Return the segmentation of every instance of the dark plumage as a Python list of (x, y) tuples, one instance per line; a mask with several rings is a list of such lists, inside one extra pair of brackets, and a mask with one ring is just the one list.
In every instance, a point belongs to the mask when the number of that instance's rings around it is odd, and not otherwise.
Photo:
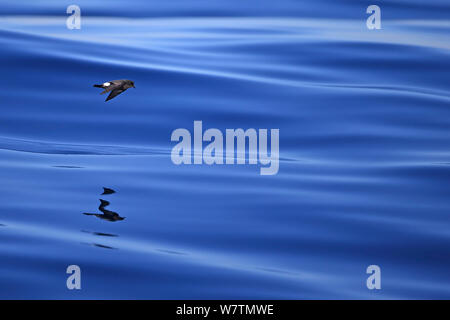
[(124, 220), (125, 218), (126, 217), (121, 217), (118, 213), (105, 209), (105, 207), (109, 206), (110, 203), (106, 200), (100, 199), (100, 205), (98, 209), (102, 212), (102, 214), (88, 213), (82, 213), (85, 215), (95, 216), (101, 219), (113, 222), (118, 221)]
[(105, 101), (108, 101), (125, 91), (129, 88), (135, 88), (134, 83), (133, 81), (124, 79), (125, 80), (114, 80), (106, 82), (102, 84), (95, 84), (94, 87), (106, 89), (100, 94), (102, 94), (109, 92), (111, 92)]
[(104, 191), (102, 194), (102, 195), (106, 195), (115, 193), (115, 190), (109, 188), (103, 187)]

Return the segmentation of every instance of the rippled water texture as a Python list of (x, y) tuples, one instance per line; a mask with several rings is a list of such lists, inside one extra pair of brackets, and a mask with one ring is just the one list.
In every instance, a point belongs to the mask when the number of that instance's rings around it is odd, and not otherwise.
[[(82, 11), (82, 30), (67, 30), (65, 7), (47, 0), (28, 4), (5, 0), (0, 15), (0, 298), (103, 299), (107, 298), (184, 299), (242, 298), (259, 299), (339, 299), (450, 298), (450, 194), (450, 113), (449, 74), (450, 26), (448, 1), (382, 1), (382, 30), (366, 29), (366, 1), (181, 1), (115, 1), (105, 8), (104, 1), (78, 1)], [(204, 128), (280, 128), (280, 170), (276, 176), (260, 176), (258, 165), (174, 165), (170, 159), (172, 130), (179, 128), (193, 129), (193, 120), (202, 120)], [(120, 78), (135, 80), (136, 87), (106, 103), (93, 84)], [(366, 289), (366, 267), (373, 264), (381, 266), (382, 290)], [(82, 271), (82, 290), (66, 289), (67, 265), (79, 265)]]

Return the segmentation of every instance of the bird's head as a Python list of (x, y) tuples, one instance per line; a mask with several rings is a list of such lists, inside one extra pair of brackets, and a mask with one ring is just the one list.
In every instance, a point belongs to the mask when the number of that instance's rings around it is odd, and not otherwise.
[(130, 81), (130, 83), (131, 87), (135, 88), (134, 82), (132, 81)]

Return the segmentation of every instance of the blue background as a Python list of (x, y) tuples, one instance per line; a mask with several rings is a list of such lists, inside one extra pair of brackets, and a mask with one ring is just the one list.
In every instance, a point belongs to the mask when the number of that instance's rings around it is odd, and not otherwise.
[[(450, 221), (449, 217), (450, 139), (449, 72), (450, 26), (448, 1), (266, 1), (191, 1), (23, 1), (3, 0), (0, 15), (0, 298), (38, 299), (228, 299), (385, 299), (450, 298)], [(204, 128), (280, 128), (280, 172), (274, 176), (260, 176), (258, 165), (175, 166), (170, 160), (172, 130), (180, 128), (192, 129), (194, 120), (202, 120)], [(134, 79), (136, 86), (107, 103), (93, 84), (120, 78)], [(366, 288), (366, 268), (373, 263), (381, 267), (383, 289), (371, 291)], [(99, 198), (111, 202), (108, 208), (126, 219), (110, 223), (82, 212), (98, 213)], [(66, 289), (66, 267), (75, 263), (82, 269), (82, 290)], [(373, 3), (381, 6), (382, 30), (366, 29), (366, 8)], [(66, 7), (72, 3), (81, 6), (81, 30), (66, 29)], [(113, 188), (117, 193), (102, 196), (102, 187)]]

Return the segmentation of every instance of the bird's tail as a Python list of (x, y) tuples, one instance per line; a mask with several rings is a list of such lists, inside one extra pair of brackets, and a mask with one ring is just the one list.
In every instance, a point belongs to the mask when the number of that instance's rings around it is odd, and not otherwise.
[(95, 84), (92, 86), (99, 88), (103, 88), (103, 86), (101, 85)]

